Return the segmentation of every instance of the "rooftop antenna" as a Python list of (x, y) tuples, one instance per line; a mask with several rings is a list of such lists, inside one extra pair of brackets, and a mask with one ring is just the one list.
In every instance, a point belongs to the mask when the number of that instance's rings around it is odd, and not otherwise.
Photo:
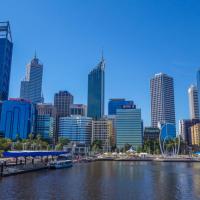
[(35, 49), (34, 59), (37, 59), (37, 56), (36, 51)]

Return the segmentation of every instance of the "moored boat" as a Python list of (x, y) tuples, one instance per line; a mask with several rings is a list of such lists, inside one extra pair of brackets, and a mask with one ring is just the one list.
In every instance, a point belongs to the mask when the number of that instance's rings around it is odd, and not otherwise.
[(48, 164), (49, 168), (54, 169), (68, 168), (73, 166), (73, 163), (71, 159), (69, 159), (67, 155), (61, 155), (59, 156), (58, 156), (57, 160), (49, 162)]

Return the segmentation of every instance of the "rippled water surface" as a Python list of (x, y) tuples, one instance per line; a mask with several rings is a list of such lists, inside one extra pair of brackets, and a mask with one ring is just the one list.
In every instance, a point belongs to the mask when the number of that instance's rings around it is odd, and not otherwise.
[(115, 200), (152, 200), (175, 200), (173, 199), (181, 200), (200, 199), (200, 163), (164, 163), (142, 162), (119, 162), (103, 161), (84, 164), (76, 164), (73, 168), (57, 170), (47, 170), (9, 177), (0, 179), (0, 199), (38, 200), (54, 199), (63, 200)]

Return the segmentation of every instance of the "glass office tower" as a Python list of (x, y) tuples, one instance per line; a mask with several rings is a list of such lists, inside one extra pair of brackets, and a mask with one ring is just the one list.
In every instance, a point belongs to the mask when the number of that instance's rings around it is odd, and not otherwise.
[(105, 62), (102, 56), (102, 59), (96, 68), (95, 68), (89, 73), (88, 78), (88, 108), (87, 113), (88, 117), (92, 117), (94, 119), (100, 119), (104, 114), (104, 107), (105, 89)]
[(13, 46), (11, 32), (9, 22), (0, 22), (0, 100), (2, 100), (3, 101), (8, 99), (9, 90), (10, 78), (11, 67), (12, 53)]
[(80, 143), (84, 144), (89, 145), (91, 144), (92, 120), (92, 119), (87, 117), (81, 116), (73, 116), (69, 117), (61, 117), (59, 120), (59, 137), (62, 137), (67, 138), (72, 142), (76, 143)]
[(137, 150), (137, 148), (142, 146), (142, 126), (141, 113), (141, 109), (131, 108), (128, 108), (124, 109), (117, 109), (116, 118), (116, 145), (118, 149), (124, 148), (125, 143), (126, 144), (128, 144), (132, 145), (135, 150)]
[(3, 132), (5, 137), (8, 138), (12, 139), (16, 139), (16, 137), (21, 137), (19, 138), (23, 139), (27, 138), (30, 133), (33, 133), (34, 122), (35, 110), (32, 104), (29, 102), (22, 99), (11, 99), (3, 102), (1, 117), (0, 130), (2, 132)]

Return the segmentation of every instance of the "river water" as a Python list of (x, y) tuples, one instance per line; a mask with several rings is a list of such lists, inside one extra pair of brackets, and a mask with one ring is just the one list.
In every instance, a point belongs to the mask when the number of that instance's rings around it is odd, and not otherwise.
[(67, 169), (53, 170), (45, 170), (16, 176), (6, 177), (0, 180), (0, 199), (10, 200), (14, 199), (19, 200), (68, 200), (149, 200), (175, 200), (196, 200), (200, 199), (200, 163), (174, 163), (152, 162), (125, 162), (99, 161), (99, 162), (76, 164), (71, 168)]

